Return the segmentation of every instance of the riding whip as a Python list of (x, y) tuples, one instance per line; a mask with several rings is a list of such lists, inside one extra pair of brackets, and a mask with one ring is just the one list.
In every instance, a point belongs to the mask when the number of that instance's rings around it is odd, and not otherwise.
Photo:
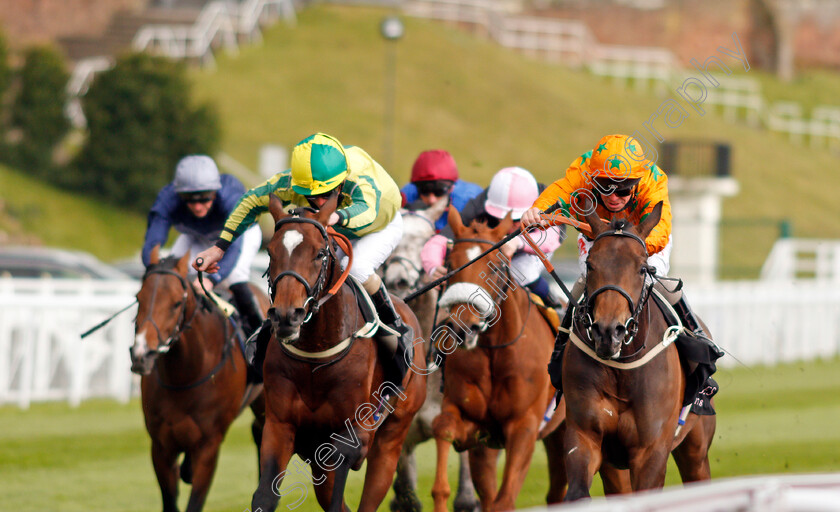
[[(453, 275), (476, 262), (491, 252), (497, 249), (517, 236), (523, 233), (522, 227), (515, 230), (473, 259), (456, 269), (449, 272), (445, 275), (431, 282), (405, 297), (403, 300), (407, 302), (437, 286), (448, 279)], [(584, 229), (588, 230), (589, 226), (574, 219), (563, 216), (558, 217), (554, 216), (544, 220), (548, 221), (550, 226), (562, 224), (568, 224), (580, 229)], [(537, 254), (541, 255), (541, 259), (546, 267), (552, 273), (552, 277), (555, 279), (572, 302), (571, 293), (553, 271), (553, 267), (542, 252), (537, 249)], [(546, 210), (543, 215), (552, 213), (560, 207), (559, 202)], [(527, 235), (527, 229), (523, 232)]]

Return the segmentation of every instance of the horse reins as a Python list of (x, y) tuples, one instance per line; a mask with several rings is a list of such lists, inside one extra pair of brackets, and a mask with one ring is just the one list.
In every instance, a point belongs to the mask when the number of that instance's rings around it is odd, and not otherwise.
[[(504, 282), (504, 287), (497, 285), (491, 286), (497, 293), (495, 297), (491, 297), (494, 303), (503, 302), (507, 296), (506, 292), (510, 289), (510, 284), (513, 280), (509, 266), (505, 263), (504, 268), (507, 279), (501, 276), (497, 276), (498, 281)], [(497, 345), (488, 345), (476, 344), (477, 347), (492, 349), (504, 348), (513, 344), (521, 338), (524, 333), (531, 308), (531, 301), (528, 297), (528, 310), (519, 334), (513, 340)], [(482, 243), (492, 245), (496, 243), (486, 239), (474, 238), (459, 238), (452, 241), (453, 245), (457, 243)], [(479, 327), (479, 333), (484, 332), (489, 327), (483, 317)], [(491, 266), (491, 269), (495, 270), (499, 267)]]
[[(198, 302), (198, 296), (195, 296), (196, 304), (192, 314), (189, 319), (185, 321), (187, 305), (188, 294), (191, 287), (188, 281), (183, 276), (176, 272), (168, 269), (150, 269), (144, 277), (144, 281), (151, 274), (172, 275), (178, 278), (183, 288), (182, 303), (175, 331), (165, 341), (161, 341), (162, 336), (159, 328), (153, 318), (147, 319), (155, 329), (159, 342), (157, 352), (163, 354), (168, 352), (172, 343), (178, 340), (183, 332), (190, 328), (200, 306)], [(155, 374), (158, 382), (165, 390), (182, 391), (198, 387), (214, 377), (224, 366), (231, 353), (233, 336), (228, 334), (228, 328), (229, 322), (224, 322), (225, 330), (224, 335), (225, 343), (219, 363), (205, 375), (192, 383), (184, 385), (174, 385), (165, 383), (161, 378), (159, 372)], [(152, 293), (150, 308), (154, 304), (159, 284), (155, 283)], [(161, 351), (161, 347), (166, 348)]]
[[(302, 307), (307, 310), (303, 323), (308, 322), (313, 315), (317, 313), (322, 305), (334, 295), (345, 281), (349, 273), (352, 263), (352, 249), (348, 239), (331, 228), (326, 228), (317, 220), (304, 217), (293, 216), (277, 220), (275, 226), (275, 233), (284, 225), (291, 223), (310, 224), (317, 227), (325, 243), (317, 254), (321, 261), (321, 267), (318, 277), (314, 286), (310, 286), (307, 280), (298, 273), (292, 270), (284, 270), (271, 279), (268, 268), (265, 275), (269, 281), (269, 295), (273, 303), (279, 280), (286, 276), (292, 277), (303, 285), (308, 295)], [(337, 255), (329, 241), (335, 240), (349, 258), (348, 263), (340, 276), (322, 296), (322, 292), (327, 282), (327, 275), (331, 263), (337, 261)]]
[[(638, 318), (647, 303), (654, 284), (653, 279), (650, 285), (643, 284), (639, 299), (635, 304), (629, 293), (619, 286), (613, 285), (605, 285), (598, 288), (582, 300), (583, 305), (578, 315), (590, 341), (592, 340), (591, 329), (593, 322), (591, 312), (594, 306), (594, 301), (597, 296), (607, 291), (613, 291), (619, 293), (627, 302), (632, 316), (624, 323), (625, 330), (624, 345), (630, 345), (638, 332), (639, 326)], [(595, 237), (593, 244), (602, 238), (615, 236), (628, 238), (641, 244), (645, 251), (646, 259), (648, 254), (645, 241), (635, 234), (620, 228), (603, 232)], [(644, 270), (647, 275), (654, 276), (656, 268), (646, 264)], [(634, 353), (619, 359), (625, 359), (633, 357), (646, 347), (642, 346)]]

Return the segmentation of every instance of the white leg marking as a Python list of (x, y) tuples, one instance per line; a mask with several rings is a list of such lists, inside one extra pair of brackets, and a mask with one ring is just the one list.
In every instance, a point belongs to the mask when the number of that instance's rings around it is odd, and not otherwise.
[(293, 251), (303, 240), (303, 235), (299, 232), (295, 230), (289, 230), (284, 234), (283, 243), (290, 257), (291, 257)]

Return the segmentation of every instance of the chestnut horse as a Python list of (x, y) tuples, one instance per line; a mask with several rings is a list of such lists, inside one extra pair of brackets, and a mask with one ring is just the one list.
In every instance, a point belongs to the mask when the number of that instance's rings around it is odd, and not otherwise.
[[(440, 200), (424, 210), (403, 211), (403, 237), (381, 268), (384, 283), (391, 292), (402, 299), (425, 283), (426, 276), (421, 261), (421, 251), (424, 245), (435, 233), (435, 223), (447, 206), (448, 201)], [(393, 486), (394, 494), (390, 507), (392, 511), (414, 511), (423, 508), (417, 493), (417, 472), (414, 452), (418, 444), (422, 443), (433, 437), (432, 423), (440, 412), (442, 399), (441, 384), (441, 372), (439, 368), (427, 375), (427, 398), (415, 417), (404, 442)], [(476, 510), (478, 505), (469, 470), (467, 452), (462, 452), (459, 457), (458, 491), (454, 501), (455, 512)], [(437, 288), (420, 295), (409, 303), (421, 326), (423, 339), (429, 341), (433, 332), (438, 294)]]
[[(230, 425), (246, 405), (250, 405), (255, 415), (251, 430), (258, 448), (262, 429), (264, 404), (262, 394), (246, 383), (247, 367), (237, 341), (234, 323), (204, 295), (196, 291), (187, 276), (189, 253), (179, 259), (172, 257), (159, 261), (156, 248), (137, 295), (138, 305), (134, 342), (131, 348), (132, 371), (141, 375), (141, 395), (146, 427), (152, 441), (152, 462), (162, 494), (164, 512), (177, 511), (178, 477), (193, 485), (186, 511), (199, 512), (203, 507), (216, 466), (219, 448)], [(264, 292), (254, 289), (263, 309), (268, 308), (268, 299)], [(177, 460), (181, 453), (185, 455), (180, 467)]]
[(649, 276), (654, 270), (646, 264), (648, 256), (644, 240), (660, 221), (661, 202), (637, 227), (622, 220), (607, 224), (593, 212), (585, 218), (592, 229), (594, 241), (587, 260), (586, 293), (575, 316), (571, 342), (564, 355), (562, 377), (566, 402), (565, 465), (569, 480), (568, 501), (588, 496), (594, 473), (603, 462), (629, 469), (631, 486), (634, 491), (663, 487), (668, 456), (672, 452), (684, 482), (710, 479), (708, 452), (715, 431), (715, 416), (689, 414), (685, 426), (678, 429), (685, 385), (685, 376), (676, 346), (662, 342), (668, 326), (662, 313), (649, 299), (652, 287)]
[[(470, 468), (483, 511), (513, 509), (528, 470), (544, 416), (555, 394), (546, 369), (553, 346), (554, 331), (530, 298), (529, 293), (514, 280), (508, 261), (497, 251), (485, 256), (452, 277), (440, 300), (441, 309), (450, 309), (444, 327), (438, 329), (434, 340), (448, 356), (444, 368), (444, 387), (442, 411), (433, 423), (437, 447), (437, 466), (433, 494), (436, 511), (444, 511), (450, 493), (447, 475), (447, 458), (452, 444), (459, 451), (469, 449)], [(455, 236), (448, 262), (451, 268), (458, 267), (475, 258), (505, 236), (514, 225), (508, 215), (494, 230), (479, 222), (466, 227), (455, 209), (450, 207), (449, 222)], [(561, 442), (550, 434), (545, 440), (549, 458), (550, 489), (546, 500), (553, 504), (562, 498), (565, 484), (563, 476)], [(497, 492), (496, 463), (500, 447), (507, 450), (502, 483)], [(543, 428), (543, 436), (562, 419), (562, 405), (548, 430)]]
[[(276, 222), (274, 235), (268, 246), (270, 261), (268, 275), (273, 304), (267, 313), (273, 330), (264, 365), (266, 405), (266, 422), (261, 449), (261, 479), (252, 501), (252, 510), (273, 511), (285, 492), (279, 490), (291, 457), (295, 452), (310, 466), (317, 499), (322, 508), (334, 511), (345, 510), (344, 490), (349, 469), (358, 470), (367, 457), (367, 467), (359, 511), (376, 511), (392, 483), (401, 447), (413, 417), (426, 398), (425, 375), (408, 371), (400, 391), (384, 381), (383, 358), (388, 357), (371, 337), (358, 305), (355, 289), (342, 273), (336, 245), (349, 255), (353, 252), (345, 239), (324, 227), (336, 206), (337, 198), (332, 198), (319, 211), (299, 209), (292, 216), (283, 211), (280, 201), (272, 195), (270, 210)], [(392, 299), (404, 323), (419, 333), (417, 318), (401, 300)], [(425, 369), (423, 342), (414, 343), (413, 363), (420, 371)], [(393, 401), (383, 398), (389, 387)]]

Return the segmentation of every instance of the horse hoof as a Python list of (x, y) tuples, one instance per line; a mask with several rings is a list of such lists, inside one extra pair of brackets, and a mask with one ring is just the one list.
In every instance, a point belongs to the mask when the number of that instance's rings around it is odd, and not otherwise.
[(418, 497), (416, 496), (406, 496), (393, 498), (390, 503), (390, 510), (393, 512), (422, 512), (422, 505)]
[(457, 498), (453, 505), (455, 512), (478, 512), (480, 509), (479, 503), (476, 501), (463, 500), (459, 501)]

